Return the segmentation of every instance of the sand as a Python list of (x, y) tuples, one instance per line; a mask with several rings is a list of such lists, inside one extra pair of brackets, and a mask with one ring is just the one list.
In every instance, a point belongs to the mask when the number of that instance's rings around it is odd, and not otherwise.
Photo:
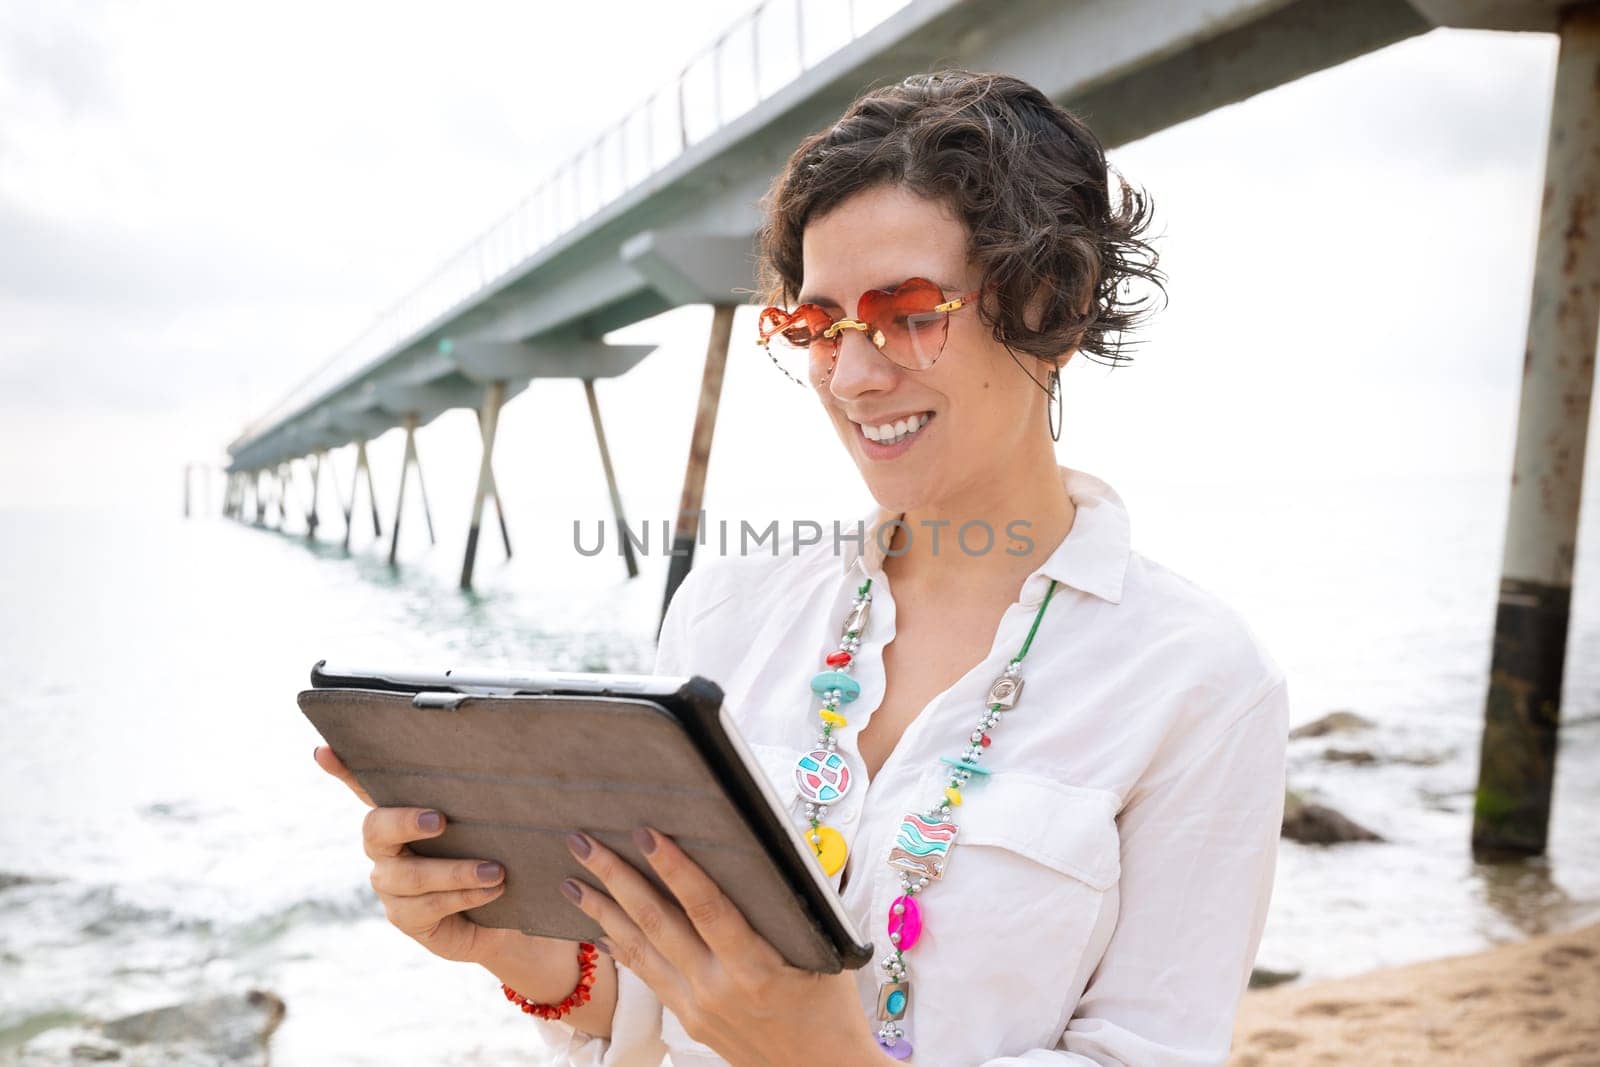
[(1229, 1067), (1300, 1064), (1411, 1064), (1525, 1067), (1600, 1067), (1600, 922), (1582, 928), (1497, 946), (1476, 954), (1438, 959), (1354, 976), (1247, 992), (1237, 1019)]

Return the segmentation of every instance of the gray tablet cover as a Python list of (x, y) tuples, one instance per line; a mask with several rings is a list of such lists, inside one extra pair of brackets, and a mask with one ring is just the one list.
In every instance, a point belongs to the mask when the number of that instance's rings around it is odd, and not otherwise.
[(298, 693), (299, 707), (379, 806), (426, 806), (446, 814), (445, 831), (407, 846), (420, 856), (498, 860), (506, 867), (505, 893), (462, 914), (482, 925), (571, 940), (593, 940), (605, 931), (559, 892), (559, 884), (567, 875), (603, 891), (603, 885), (568, 852), (564, 837), (579, 828), (625, 858), (671, 900), (675, 899), (632, 842), (633, 827), (648, 824), (671, 836), (725, 891), (753, 926), (794, 966), (825, 974), (861, 966), (872, 957), (870, 942), (844, 956), (824, 932), (814, 904), (799, 899), (754, 827), (721, 788), (684, 728), (662, 708), (647, 699), (559, 695), (461, 696), (449, 707), (414, 707), (411, 693), (319, 687)]

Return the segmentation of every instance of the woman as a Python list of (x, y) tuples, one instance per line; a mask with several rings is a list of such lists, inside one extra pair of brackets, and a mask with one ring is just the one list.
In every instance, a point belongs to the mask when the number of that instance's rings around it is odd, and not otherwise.
[[(879, 507), (813, 543), (702, 562), (679, 587), (664, 621), (655, 671), (713, 677), (853, 917), (881, 949), (875, 965), (832, 976), (791, 969), (669, 838), (641, 828), (631, 857), (580, 834), (570, 845), (591, 875), (575, 904), (607, 930), (588, 999), (556, 1019), (533, 1019), (577, 1063), (865, 1064), (891, 1057), (929, 1065), (1033, 1063), (1222, 1064), (1264, 923), (1280, 830), (1288, 711), (1285, 675), (1233, 609), (1130, 547), (1130, 521), (1119, 495), (1096, 476), (1056, 464), (1061, 366), (1077, 352), (1121, 362), (1120, 337), (1142, 310), (1120, 299), (1128, 277), (1162, 280), (1142, 235), (1148, 207), (1124, 182), (1113, 206), (1102, 147), (1078, 119), (1014, 77), (951, 69), (866, 93), (837, 123), (800, 144), (771, 190), (761, 244), (773, 306), (761, 314), (762, 344), (818, 397)], [(501, 891), (480, 885), (477, 862), (414, 858), (404, 845), (442, 829), (413, 808), (370, 811), (364, 833), (376, 888), (393, 923), (443, 957), (480, 963), (529, 1002), (554, 1004), (583, 984), (574, 944), (474, 926), (458, 914)], [(659, 894), (634, 866), (649, 862), (674, 895)], [(319, 750), (320, 765), (355, 785), (331, 752)]]

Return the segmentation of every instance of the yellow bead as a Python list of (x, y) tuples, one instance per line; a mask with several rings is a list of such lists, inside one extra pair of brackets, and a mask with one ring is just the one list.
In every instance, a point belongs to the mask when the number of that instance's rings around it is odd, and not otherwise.
[(955, 787), (946, 787), (944, 794), (948, 801), (955, 806), (959, 806), (962, 801), (961, 792)]
[(832, 876), (843, 867), (847, 854), (847, 845), (842, 835), (832, 827), (820, 826), (810, 835), (818, 861), (826, 874)]
[(832, 724), (836, 726), (843, 727), (847, 725), (847, 719), (828, 708), (819, 709), (819, 715), (822, 721)]

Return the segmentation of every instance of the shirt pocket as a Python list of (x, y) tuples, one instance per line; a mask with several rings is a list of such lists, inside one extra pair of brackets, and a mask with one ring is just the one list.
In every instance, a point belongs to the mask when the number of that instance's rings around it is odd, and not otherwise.
[[(1019, 771), (995, 771), (984, 777), (976, 776), (963, 789), (963, 804), (952, 808), (952, 816), (958, 825), (957, 846), (978, 845), (1009, 851), (1100, 891), (1108, 889), (1120, 879), (1120, 838), (1115, 821), (1118, 808), (1117, 796), (1110, 791), (1073, 786), (1031, 773)], [(959, 862), (960, 856), (952, 855), (951, 863)]]
[[(950, 809), (958, 829), (939, 880), (931, 880), (916, 896), (922, 924), (920, 938), (906, 956), (913, 987), (912, 1042), (974, 1041), (974, 1048), (1012, 1052), (1053, 1045), (1105, 946), (1108, 918), (1114, 918), (1120, 874), (1120, 838), (1116, 823), (1119, 800), (1111, 791), (1074, 786), (1032, 772), (999, 770), (972, 779), (962, 790), (962, 803)], [(899, 891), (899, 873), (890, 869), (871, 922), (872, 933), (882, 936), (888, 905)], [(948, 767), (931, 770), (920, 782), (917, 797), (936, 797), (946, 783)], [(944, 1020), (958, 1018), (979, 1032), (944, 1031)]]

